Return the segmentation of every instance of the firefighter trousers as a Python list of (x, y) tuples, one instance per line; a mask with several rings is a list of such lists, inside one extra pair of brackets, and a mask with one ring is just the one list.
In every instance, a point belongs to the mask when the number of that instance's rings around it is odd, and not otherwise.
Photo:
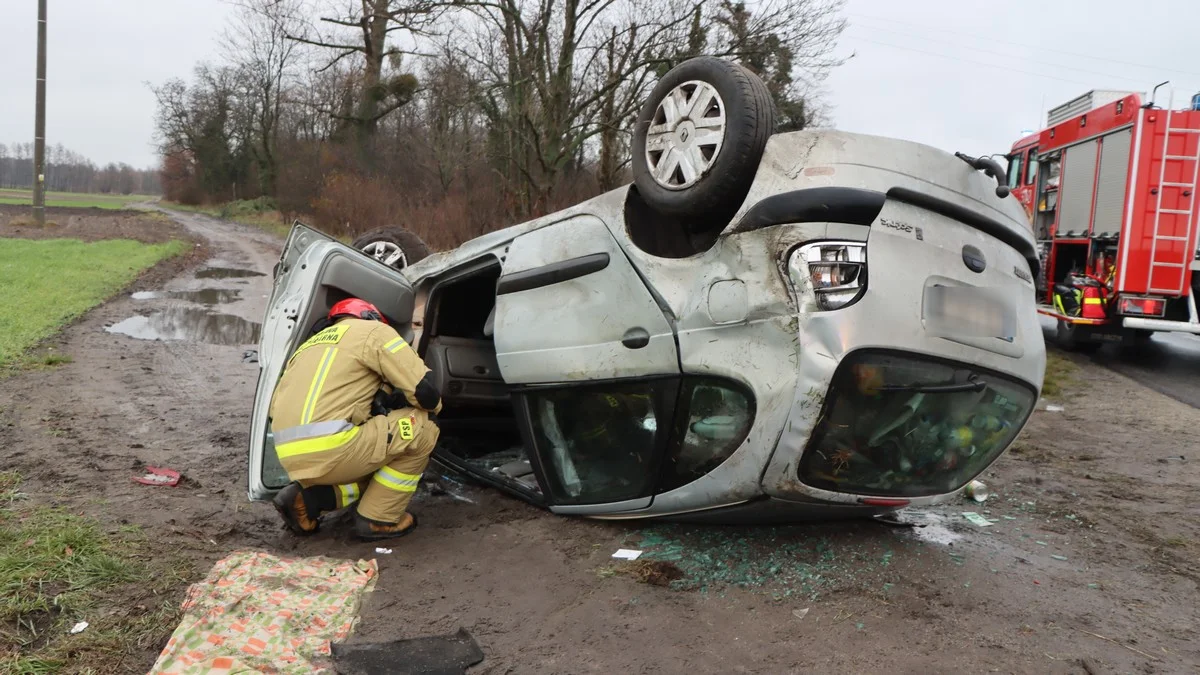
[[(339, 509), (358, 503), (358, 513), (369, 519), (385, 523), (397, 523), (403, 518), (439, 436), (439, 429), (424, 410), (403, 407), (388, 414), (372, 417), (357, 428), (344, 422), (322, 422), (275, 432), (276, 448), (281, 464), (291, 479), (306, 487), (321, 485), (333, 486)], [(317, 431), (329, 432), (335, 428), (340, 430), (319, 435), (310, 435)]]

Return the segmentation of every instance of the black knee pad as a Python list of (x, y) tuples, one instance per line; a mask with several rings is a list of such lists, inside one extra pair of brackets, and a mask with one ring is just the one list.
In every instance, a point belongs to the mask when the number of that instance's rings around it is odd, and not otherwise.
[(315, 518), (322, 513), (336, 510), (338, 508), (335, 487), (327, 485), (315, 485), (303, 489), (301, 493), (306, 509), (311, 517)]
[(434, 410), (441, 401), (440, 393), (433, 379), (433, 373), (431, 371), (426, 373), (415, 389), (415, 397), (419, 406), (426, 410)]

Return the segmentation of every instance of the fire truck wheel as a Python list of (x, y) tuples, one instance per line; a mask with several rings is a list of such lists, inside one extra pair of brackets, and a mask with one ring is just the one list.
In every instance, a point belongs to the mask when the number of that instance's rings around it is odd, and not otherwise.
[(386, 226), (369, 231), (355, 239), (352, 244), (354, 248), (396, 269), (402, 269), (428, 256), (430, 252), (428, 246), (415, 234), (401, 227), (393, 226)]
[(738, 210), (747, 195), (775, 123), (775, 108), (767, 87), (758, 76), (739, 65), (719, 58), (701, 57), (682, 62), (660, 79), (640, 112), (634, 128), (632, 150), (632, 170), (637, 191), (647, 205), (660, 214), (685, 220), (692, 232), (720, 232)]
[(1060, 320), (1057, 329), (1057, 341), (1058, 345), (1065, 350), (1086, 353), (1092, 353), (1098, 350), (1102, 346), (1101, 342), (1089, 339), (1083, 339), (1077, 336), (1077, 327), (1073, 324)]

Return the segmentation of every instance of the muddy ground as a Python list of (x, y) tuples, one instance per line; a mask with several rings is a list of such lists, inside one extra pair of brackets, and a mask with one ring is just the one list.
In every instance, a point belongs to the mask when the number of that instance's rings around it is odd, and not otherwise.
[[(185, 231), (207, 242), (207, 259), (166, 279), (154, 274), (131, 291), (167, 291), (156, 295), (124, 295), (86, 315), (56, 341), (75, 361), (56, 369), (21, 373), (0, 383), (0, 469), (19, 469), (35, 498), (68, 504), (107, 522), (139, 524), (165, 559), (184, 555), (196, 564), (186, 575), (197, 580), (212, 562), (238, 547), (255, 547), (282, 554), (378, 558), (381, 579), (365, 606), (355, 640), (381, 640), (470, 630), (488, 657), (470, 673), (863, 672), (1180, 673), (1200, 671), (1197, 635), (1200, 525), (1194, 499), (1200, 475), (1195, 437), (1200, 411), (1084, 359), (1060, 410), (1039, 410), (1017, 446), (983, 477), (994, 493), (986, 504), (954, 504), (906, 516), (926, 527), (896, 528), (870, 523), (744, 528), (596, 523), (553, 516), (488, 490), (446, 480), (447, 494), (418, 493), (421, 528), (384, 556), (332, 529), (300, 541), (283, 532), (270, 505), (246, 502), (246, 436), (258, 367), (242, 360), (253, 341), (242, 325), (261, 318), (280, 241), (259, 231), (191, 214), (176, 214)], [(629, 546), (675, 562), (686, 576), (667, 586), (640, 583), (614, 567), (611, 552)], [(178, 488), (146, 487), (129, 480), (146, 463), (179, 469), (187, 480)], [(105, 330), (135, 316), (178, 339), (154, 342)], [(146, 672), (158, 646), (126, 658), (122, 670)], [(965, 521), (963, 511), (977, 511), (995, 522), (984, 528)], [(215, 267), (266, 275), (231, 277)], [(192, 330), (189, 321), (219, 328)], [(222, 322), (242, 327), (225, 334)]]
[(187, 230), (164, 214), (156, 211), (116, 210), (90, 207), (84, 208), (46, 207), (46, 227), (33, 226), (29, 206), (0, 204), (0, 236), (37, 239), (70, 238), (92, 241), (103, 239), (132, 239), (148, 243), (161, 243), (175, 239), (191, 238)]

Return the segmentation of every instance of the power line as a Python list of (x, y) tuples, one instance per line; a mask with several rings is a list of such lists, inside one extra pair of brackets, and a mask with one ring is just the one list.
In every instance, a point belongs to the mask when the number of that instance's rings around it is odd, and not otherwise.
[(938, 28), (926, 25), (909, 22), (889, 17), (882, 17), (850, 12), (849, 16), (856, 16), (862, 18), (909, 26), (921, 29), (994, 42), (1029, 49), (1038, 49), (1049, 52), (1123, 65), (1149, 69), (1159, 73), (1168, 72), (1196, 77), (1200, 77), (1200, 73), (1163, 67), (1159, 65), (1152, 65), (1120, 60), (1051, 48), (1043, 45), (1033, 45), (1005, 40), (992, 36), (985, 36), (965, 34), (961, 31)]
[[(968, 46), (940, 39), (920, 36), (920, 39), (938, 42), (962, 49), (966, 49), (973, 53), (982, 53), (995, 55), (1008, 59), (1019, 59), (1032, 64), (1075, 71), (1092, 75), (1096, 75), (1107, 78), (1125, 80), (1131, 82), (1137, 82), (1142, 85), (1146, 84), (1143, 80), (1110, 73), (1090, 70), (1055, 63), (1045, 62), (1029, 58), (1022, 55), (1016, 55), (995, 51), (974, 46)], [(867, 28), (902, 36), (911, 35), (898, 31), (860, 24), (852, 28)]]
[(1090, 87), (1094, 84), (1045, 74), (1011, 68), (1007, 66), (964, 58), (955, 56), (887, 43), (866, 38), (851, 35), (846, 38), (901, 50), (914, 52), (960, 62), (968, 63), (1000, 69), (1010, 73), (1022, 74), (1076, 84)]

